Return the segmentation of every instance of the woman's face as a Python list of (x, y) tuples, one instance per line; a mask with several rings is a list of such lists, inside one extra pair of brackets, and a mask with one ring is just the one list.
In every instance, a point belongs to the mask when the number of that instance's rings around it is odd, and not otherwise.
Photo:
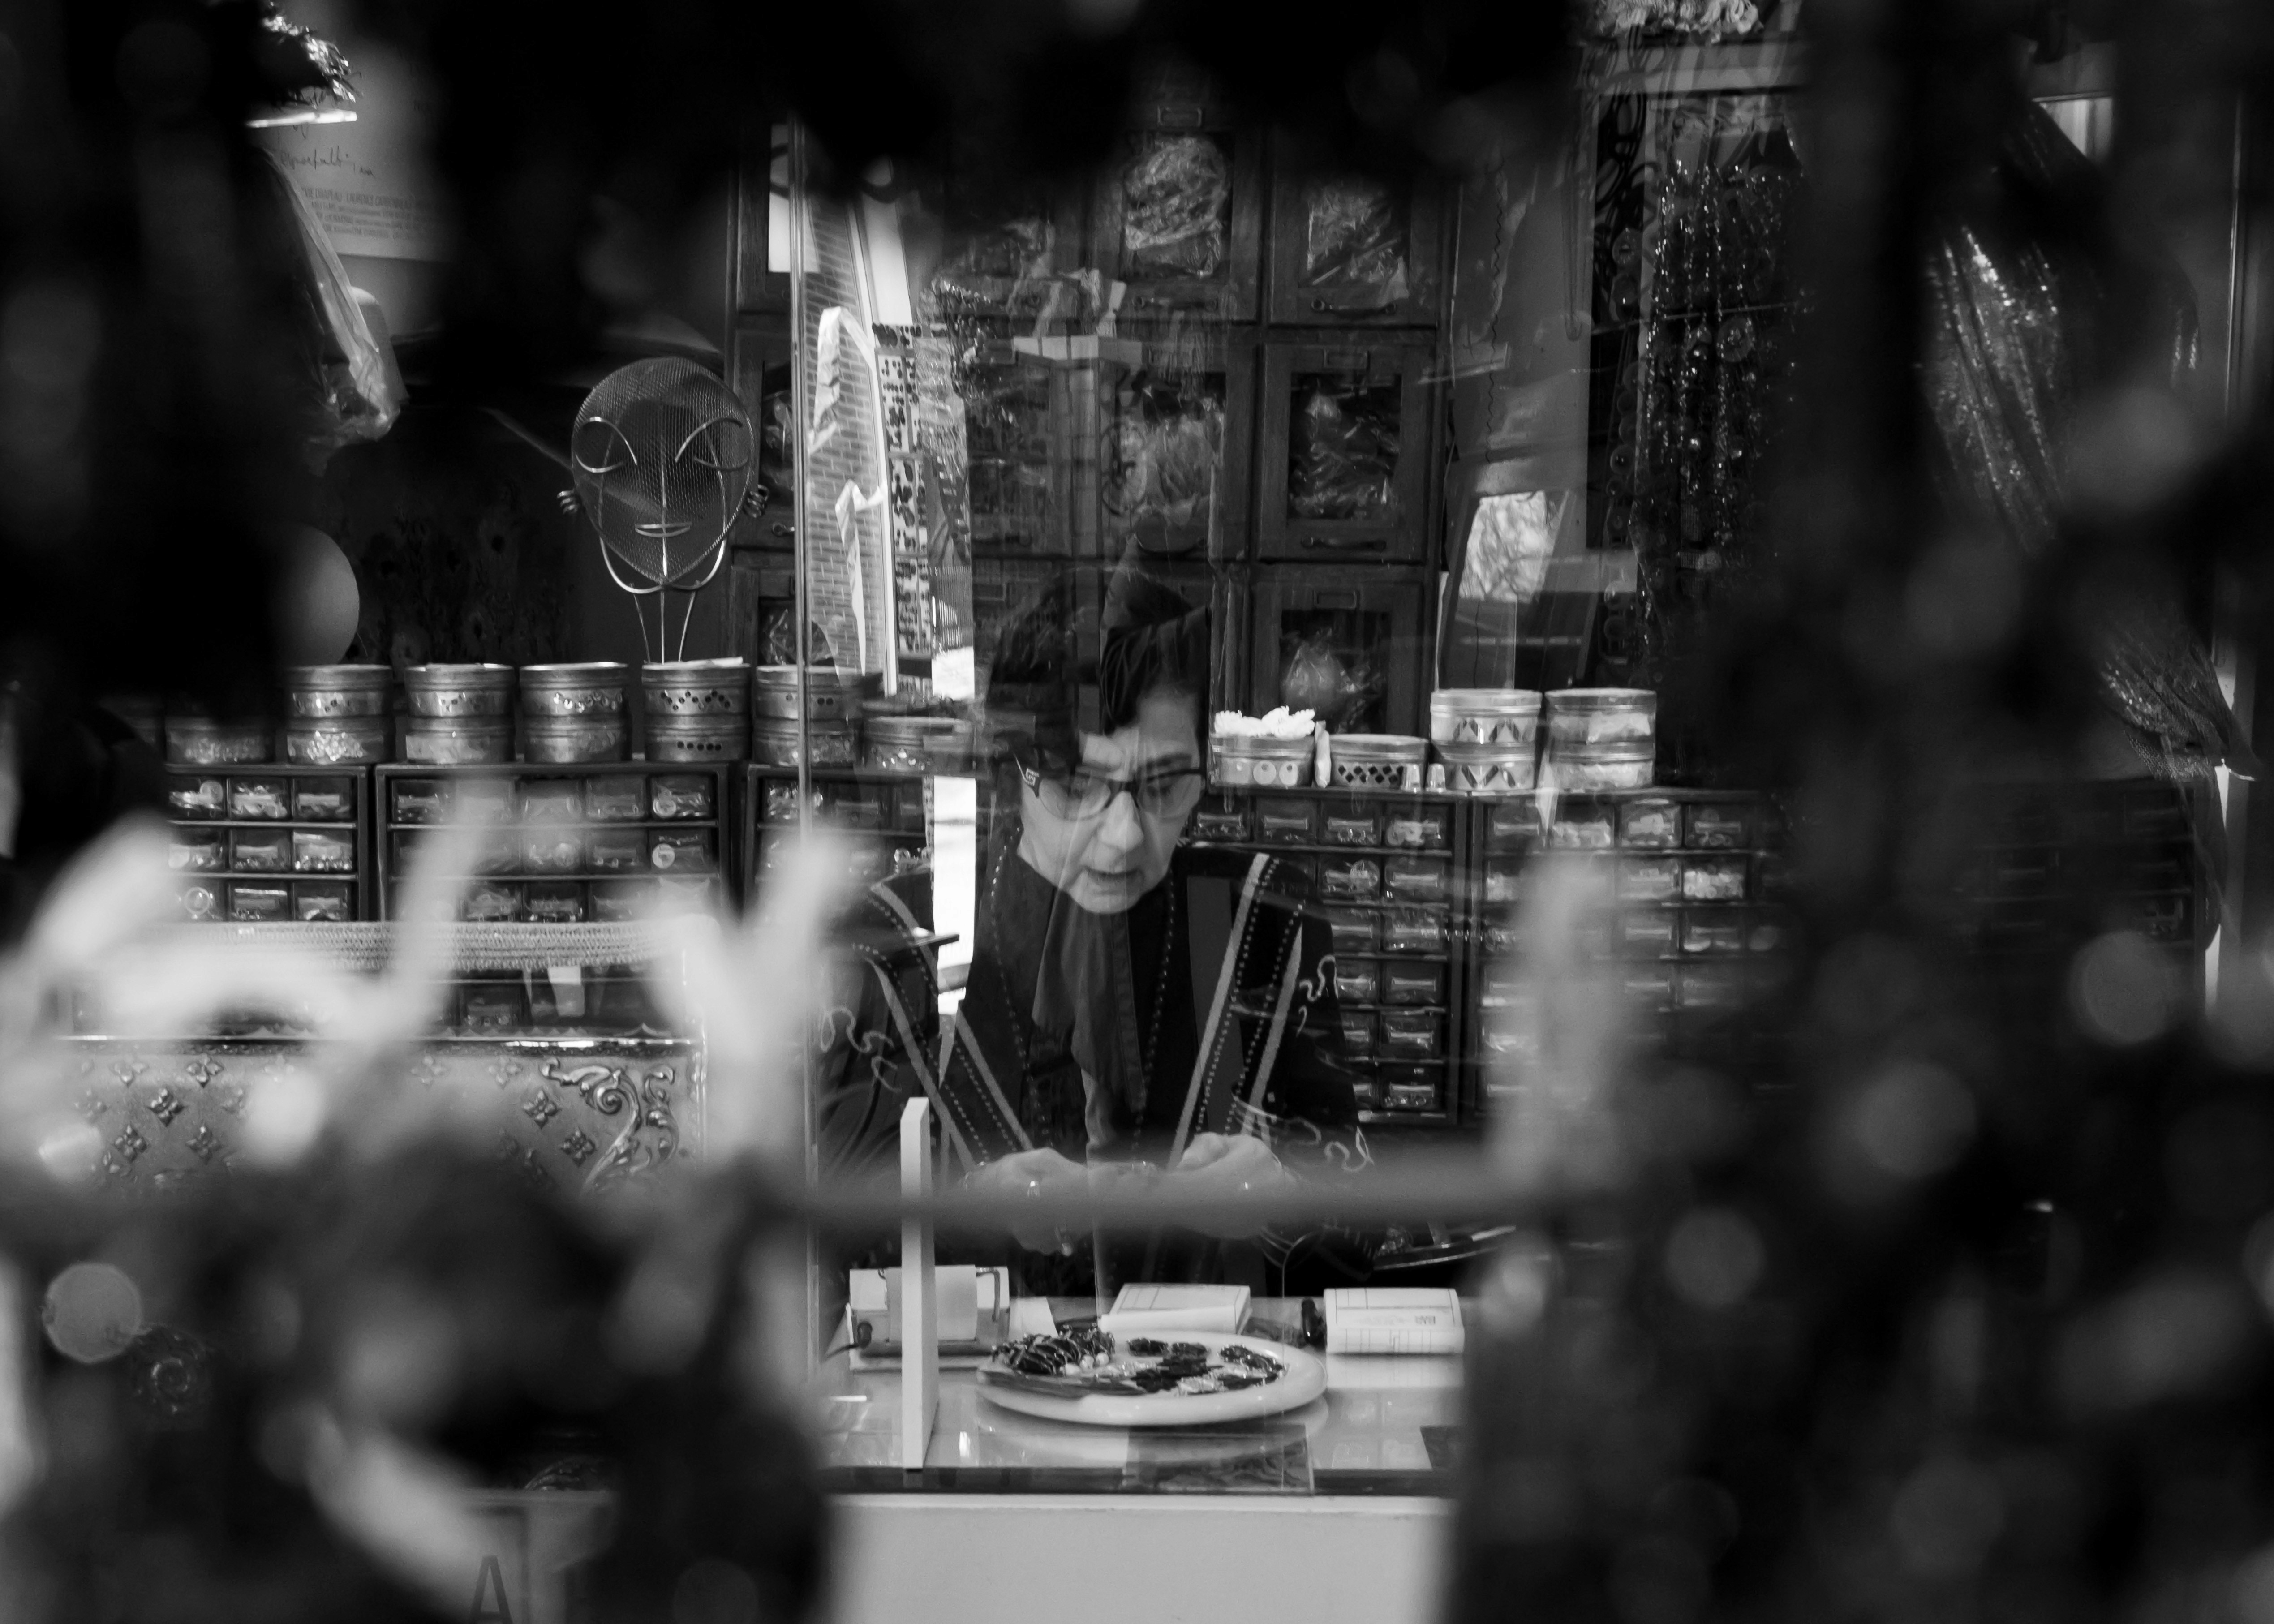
[[(1052, 812), (1031, 788), (1023, 788), (1020, 857), (1090, 913), (1114, 914), (1127, 910), (1166, 876), (1176, 843), (1191, 813), (1159, 817), (1142, 811), (1130, 793), (1116, 794), (1102, 812), (1086, 818), (1067, 818)], [(1184, 696), (1158, 693), (1141, 701), (1135, 722), (1111, 734), (1083, 734), (1081, 763), (1088, 771), (1124, 779), (1201, 765), (1192, 700)]]

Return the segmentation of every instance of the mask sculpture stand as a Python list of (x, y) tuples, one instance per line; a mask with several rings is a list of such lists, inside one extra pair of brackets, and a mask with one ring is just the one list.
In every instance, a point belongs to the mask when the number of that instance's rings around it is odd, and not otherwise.
[[(929, 1217), (906, 1216), (901, 1226), (900, 1304), (901, 1392), (899, 1444), (900, 1464), (905, 1472), (922, 1470), (937, 1411), (939, 1333), (933, 1227)], [(904, 1109), (900, 1127), (901, 1196), (911, 1203), (929, 1199), (934, 1187), (930, 1101), (921, 1097), (910, 1101)]]
[[(564, 511), (586, 516), (599, 538), (605, 567), (616, 585), (632, 598), (648, 661), (683, 660), (696, 595), (715, 580), (724, 561), (727, 535), (738, 517), (763, 513), (768, 492), (756, 479), (756, 438), (744, 405), (724, 383), (690, 360), (659, 357), (632, 363), (602, 379), (578, 410), (571, 432), (569, 464), (575, 485), (560, 495)], [(668, 598), (676, 591), (687, 599), (674, 644), (668, 628)], [(651, 596), (658, 603), (655, 636), (651, 642), (642, 602)]]

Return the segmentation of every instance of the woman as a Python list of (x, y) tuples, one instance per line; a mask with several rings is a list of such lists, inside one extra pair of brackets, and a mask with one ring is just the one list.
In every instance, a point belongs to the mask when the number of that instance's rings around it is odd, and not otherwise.
[[(856, 1005), (837, 1011), (822, 1087), (820, 1138), (824, 1169), (845, 1172), (887, 1164), (901, 1105), (919, 1091), (929, 1094), (974, 1185), (1039, 1193), (1088, 1190), (1103, 1177), (1145, 1184), (1171, 1213), (1180, 1202), (1283, 1185), (1291, 1166), (1342, 1170), (1367, 1161), (1349, 1082), (1331, 1053), (1337, 1020), (1330, 936), (1303, 907), (1302, 876), (1275, 858), (1178, 846), (1203, 790), (1208, 613), (1126, 568), (1115, 575), (1096, 628), (1081, 623), (1071, 578), (1056, 583), (1016, 613), (998, 639), (984, 709), (996, 809), (979, 876), (974, 954), (964, 997), (944, 1041), (935, 1034), (936, 966), (922, 943), (930, 907), (910, 878), (890, 880), (872, 891), (855, 945), (869, 968)], [(1158, 1237), (1106, 1248), (1105, 1272), (1152, 1280), (1217, 1273), (1223, 1259), (1189, 1237)], [(1055, 1224), (1014, 1229), (1025, 1246), (1072, 1255), (1078, 1237)], [(1216, 1226), (1218, 1239), (1252, 1231), (1253, 1225)]]

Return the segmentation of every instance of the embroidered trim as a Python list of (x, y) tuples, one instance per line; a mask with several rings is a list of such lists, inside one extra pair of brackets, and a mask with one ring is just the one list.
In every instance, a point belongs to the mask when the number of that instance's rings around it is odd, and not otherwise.
[[(947, 1052), (953, 1055), (956, 1039), (960, 1034), (967, 1069), (978, 1078), (998, 1114), (1005, 1139), (1017, 1150), (1032, 1149), (1031, 1140), (986, 1062), (983, 1048), (958, 1008), (951, 1030)], [(944, 1065), (943, 1076), (948, 1075)]]
[(1194, 1069), (1171, 1151), (1169, 1164), (1173, 1167), (1189, 1141), (1195, 1112), (1214, 1077), (1224, 1033), (1224, 1017), (1240, 968), (1247, 955), (1246, 930), (1253, 905), (1265, 875), (1274, 860), (1266, 853), (1255, 854), (1241, 887), (1216, 992), (1201, 1036)]
[(1246, 1109), (1256, 1116), (1261, 1115), (1269, 1081), (1276, 1064), (1299, 976), (1303, 943), (1299, 930), (1291, 933), (1277, 1000), (1265, 1047), (1251, 1086)]

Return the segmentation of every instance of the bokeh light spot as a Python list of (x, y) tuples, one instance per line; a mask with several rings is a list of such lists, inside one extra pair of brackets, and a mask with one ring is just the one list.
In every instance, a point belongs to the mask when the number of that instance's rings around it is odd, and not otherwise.
[(739, 1566), (719, 1559), (705, 1559), (694, 1563), (681, 1573), (673, 1590), (672, 1624), (754, 1624), (759, 1615), (759, 1598), (755, 1580)]
[(1907, 1565), (1924, 1577), (1959, 1578), (1977, 1569), (2003, 1530), (2006, 1515), (2005, 1498), (1995, 1477), (1983, 1466), (1959, 1458), (1945, 1457), (1926, 1461), (1905, 1482), (1894, 1498), (1889, 1518), (1891, 1534)]
[(1766, 1263), (1765, 1247), (1755, 1227), (1741, 1214), (1723, 1208), (1698, 1208), (1685, 1214), (1675, 1226), (1667, 1244), (1664, 1263), (1668, 1278), (1679, 1295), (1695, 1306), (1711, 1310), (1726, 1309), (1743, 1300), (1758, 1282)]
[(1977, 1125), (1972, 1095), (1961, 1081), (1939, 1065), (1916, 1060), (1898, 1060), (1882, 1068), (1865, 1084), (1856, 1101), (1849, 1129), (1857, 1148), (1876, 1169), (1902, 1179), (1923, 1179), (1954, 1165), (1970, 1143)]
[(112, 1265), (87, 1262), (67, 1267), (50, 1282), (42, 1304), (41, 1322), (50, 1342), (65, 1357), (87, 1364), (101, 1363), (123, 1352), (145, 1327), (142, 1297), (132, 1279)]
[(2153, 1041), (2169, 1030), (2175, 1020), (2184, 990), (2180, 970), (2171, 955), (2137, 932), (2120, 931), (2099, 936), (2080, 951), (2071, 966), (2068, 991), (2072, 1013), (2082, 1029), (2091, 1038), (2112, 1047), (2133, 1047)]

